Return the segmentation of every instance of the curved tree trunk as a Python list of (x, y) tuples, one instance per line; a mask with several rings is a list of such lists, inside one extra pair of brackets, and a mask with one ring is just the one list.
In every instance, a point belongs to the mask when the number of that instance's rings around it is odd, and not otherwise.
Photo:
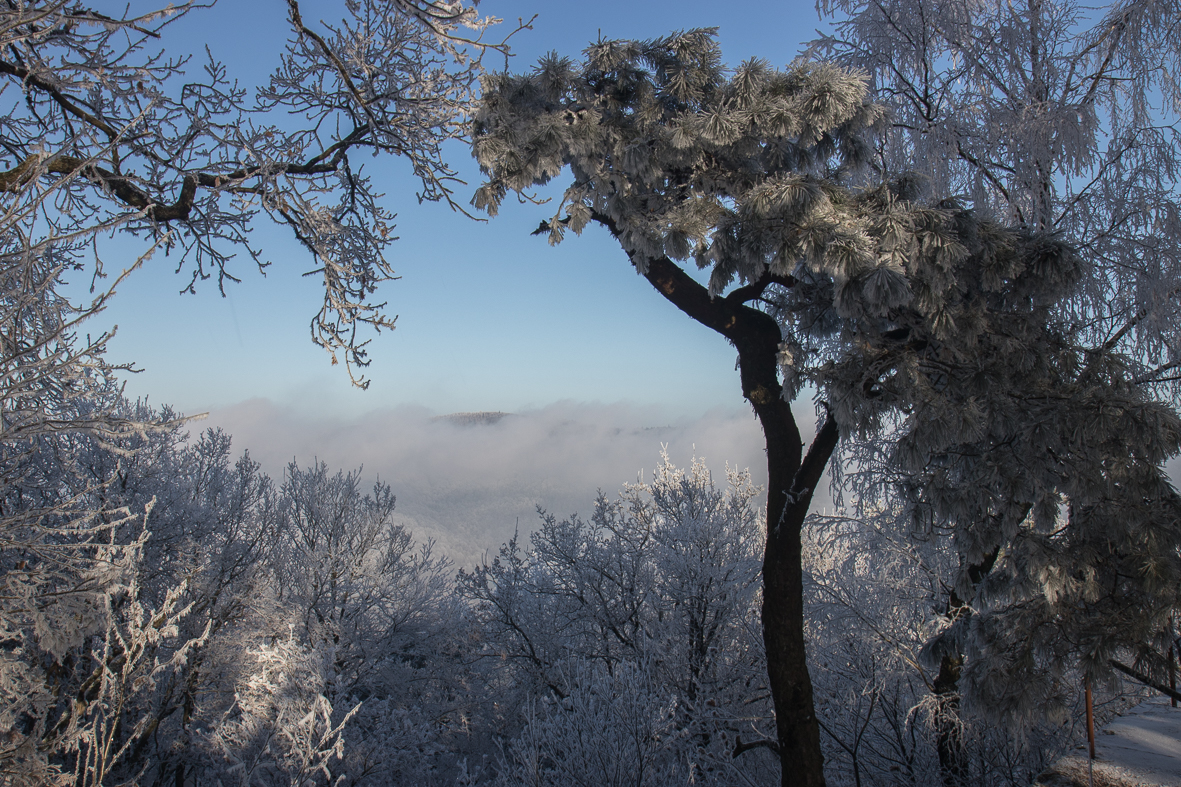
[[(806, 455), (797, 424), (778, 380), (778, 356), (782, 332), (772, 316), (745, 304), (759, 297), (770, 284), (791, 284), (771, 276), (727, 295), (711, 298), (707, 290), (667, 257), (633, 261), (656, 290), (689, 316), (730, 340), (738, 351), (743, 396), (752, 404), (764, 432), (768, 465), (767, 534), (763, 568), (764, 587), (762, 621), (770, 690), (774, 704), (783, 787), (821, 787), (825, 784), (818, 722), (815, 714), (812, 685), (808, 669), (804, 631), (803, 581), (801, 530), (816, 487), (837, 444), (839, 430), (831, 416), (823, 423)], [(598, 215), (597, 220), (615, 233), (614, 221)]]

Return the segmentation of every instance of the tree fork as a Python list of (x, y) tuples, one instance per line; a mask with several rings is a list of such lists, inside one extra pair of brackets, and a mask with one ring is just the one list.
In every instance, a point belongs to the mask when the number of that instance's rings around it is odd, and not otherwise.
[(836, 446), (839, 431), (831, 415), (827, 417), (802, 462), (791, 463), (788, 451), (776, 451), (771, 435), (784, 425), (784, 412), (791, 429), (798, 431), (788, 405), (780, 400), (782, 408), (755, 407), (766, 436), (768, 463), (767, 539), (763, 568), (764, 591), (762, 616), (768, 673), (776, 714), (777, 732), (783, 765), (781, 782), (784, 787), (820, 787), (824, 784), (823, 761), (804, 636), (803, 577), (801, 530), (817, 483)]

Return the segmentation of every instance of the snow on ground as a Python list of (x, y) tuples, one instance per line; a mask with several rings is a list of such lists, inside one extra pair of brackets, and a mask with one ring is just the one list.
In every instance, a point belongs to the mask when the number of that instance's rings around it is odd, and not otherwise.
[[(1155, 697), (1145, 701), (1112, 720), (1096, 733), (1096, 760), (1094, 766), (1094, 787), (1181, 787), (1181, 708), (1173, 708), (1167, 698)], [(1087, 747), (1085, 741), (1039, 777), (1037, 787), (1088, 787)]]

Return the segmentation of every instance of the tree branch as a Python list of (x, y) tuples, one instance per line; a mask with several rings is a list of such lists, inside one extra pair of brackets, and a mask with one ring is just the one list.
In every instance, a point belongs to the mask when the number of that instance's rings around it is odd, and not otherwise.
[(781, 520), (802, 521), (811, 502), (814, 492), (835, 449), (840, 437), (840, 430), (830, 410), (826, 415), (825, 420), (816, 434), (795, 475), (791, 489), (787, 492), (787, 504), (783, 510)]
[(724, 297), (727, 301), (737, 304), (744, 304), (751, 301), (760, 299), (768, 287), (775, 283), (787, 288), (794, 286), (797, 280), (793, 277), (774, 274), (768, 269), (757, 281), (742, 287), (737, 288)]
[(741, 742), (741, 736), (736, 736), (735, 743), (735, 747), (732, 753), (732, 759), (735, 759), (747, 751), (758, 748), (766, 748), (773, 752), (778, 758), (780, 755), (780, 748), (777, 742), (769, 739), (762, 739), (748, 743)]
[(1175, 700), (1181, 701), (1181, 693), (1162, 684), (1157, 682), (1148, 676), (1114, 659), (1108, 661), (1113, 668), (1131, 677), (1144, 685), (1154, 689)]
[[(12, 169), (0, 173), (0, 192), (17, 192), (41, 173), (69, 175), (81, 172), (88, 180), (106, 189), (126, 206), (146, 211), (149, 218), (160, 223), (189, 220), (199, 187), (214, 189), (266, 173), (265, 167), (236, 170), (226, 174), (192, 173), (183, 176), (180, 192), (175, 202), (170, 205), (162, 205), (129, 178), (115, 173), (82, 158), (66, 155), (44, 156), (35, 154), (27, 157)], [(310, 163), (285, 167), (282, 172), (293, 175), (312, 175), (329, 174), (338, 170), (338, 160), (335, 156), (329, 164)]]
[[(719, 333), (736, 344), (749, 343), (757, 336), (764, 339), (773, 335), (775, 345), (774, 352), (778, 352), (778, 343), (781, 337), (778, 325), (772, 317), (737, 300), (731, 300), (727, 297), (712, 297), (706, 287), (692, 278), (679, 266), (666, 256), (645, 259), (647, 271), (641, 274), (667, 299), (693, 319)], [(619, 240), (620, 232), (617, 223), (607, 215), (593, 213), (592, 218), (606, 228)], [(633, 258), (633, 264), (640, 266)]]

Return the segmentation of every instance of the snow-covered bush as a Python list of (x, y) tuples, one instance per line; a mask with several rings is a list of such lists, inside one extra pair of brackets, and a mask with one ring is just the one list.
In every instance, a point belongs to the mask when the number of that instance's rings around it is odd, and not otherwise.
[(609, 672), (605, 665), (572, 659), (563, 664), (560, 682), (561, 699), (549, 694), (528, 704), (524, 730), (508, 744), (496, 785), (531, 787), (565, 787), (569, 785), (600, 785), (604, 787), (664, 787), (702, 783), (688, 755), (693, 749), (685, 743), (689, 733), (679, 727), (676, 695), (662, 689), (645, 663), (621, 663)]
[[(764, 740), (771, 722), (758, 620), (761, 528), (754, 500), (758, 492), (747, 474), (730, 470), (726, 488), (717, 488), (703, 462), (695, 461), (687, 471), (673, 467), (666, 455), (650, 483), (627, 484), (615, 501), (600, 493), (589, 521), (576, 516), (561, 520), (542, 511), (542, 526), (532, 534), (527, 552), (513, 538), (493, 561), (459, 574), (459, 592), (474, 608), (488, 654), (497, 658), (499, 676), (488, 681), (500, 698), (502, 732), (513, 738), (513, 763), (535, 762), (533, 774), (545, 772), (541, 729), (577, 736), (578, 713), (562, 715), (563, 703), (596, 701), (607, 714), (648, 714), (649, 724), (672, 725), (659, 746), (672, 771), (701, 783), (733, 772), (732, 753), (740, 738)], [(759, 771), (763, 752), (738, 759), (739, 766)], [(613, 761), (616, 742), (603, 741), (599, 756)], [(515, 730), (525, 716), (532, 720), (520, 739)], [(640, 680), (648, 689), (622, 688)], [(593, 784), (589, 770), (580, 777)]]
[[(964, 703), (949, 672), (962, 667), (962, 657), (947, 659), (929, 649), (932, 636), (948, 627), (960, 610), (949, 605), (949, 582), (957, 569), (948, 553), (900, 534), (896, 513), (881, 511), (866, 517), (816, 516), (810, 519), (806, 534), (808, 626), (817, 705), (830, 785), (952, 785), (956, 787), (1027, 786), (1077, 734), (1077, 712), (1051, 721), (1028, 720), (1022, 725), (996, 725), (991, 715)], [(1072, 688), (1082, 687), (1079, 675)]]
[(235, 693), (232, 706), (199, 737), (209, 758), (202, 776), (226, 786), (285, 785), (296, 786), (340, 783), (339, 764), (344, 752), (343, 729), (357, 708), (335, 715), (333, 705), (326, 695), (332, 680), (331, 651), (305, 647), (293, 633), (249, 653), (254, 662)]
[[(477, 720), (502, 741), (501, 757), (485, 758), (480, 774), (495, 773), (498, 784), (639, 783), (657, 773), (670, 784), (760, 784), (777, 782), (778, 768), (758, 630), (759, 524), (750, 504), (756, 491), (744, 474), (731, 473), (729, 489), (716, 489), (701, 462), (681, 471), (666, 459), (649, 484), (627, 485), (614, 502), (601, 494), (590, 520), (544, 516), (527, 549), (510, 540), (492, 562), (460, 574), (459, 587), (481, 624), (486, 690), (496, 703), (498, 715)], [(957, 567), (946, 552), (906, 538), (895, 516), (813, 516), (804, 534), (809, 658), (830, 785), (936, 785), (952, 779), (958, 787), (1028, 784), (1078, 731), (1069, 715), (1062, 722), (999, 727), (941, 687), (941, 661), (924, 650), (933, 634), (949, 626), (948, 584)], [(652, 769), (613, 770), (627, 746)]]
[(388, 485), (377, 482), (371, 495), (361, 493), (360, 471), (332, 473), (322, 462), (304, 469), (292, 462), (282, 486), (284, 521), (272, 562), (273, 590), (278, 610), (295, 624), (301, 643), (324, 656), (326, 672), (324, 694), (335, 707), (339, 724), (345, 708), (354, 708), (351, 721), (343, 730), (344, 771), (350, 784), (386, 784), (425, 778), (450, 764), (439, 759), (447, 748), (448, 718), (459, 722), (455, 687), (462, 682), (449, 658), (460, 635), (459, 612), (452, 590), (449, 561), (433, 554), (433, 543), (416, 544), (410, 532), (393, 521), (395, 499)]

